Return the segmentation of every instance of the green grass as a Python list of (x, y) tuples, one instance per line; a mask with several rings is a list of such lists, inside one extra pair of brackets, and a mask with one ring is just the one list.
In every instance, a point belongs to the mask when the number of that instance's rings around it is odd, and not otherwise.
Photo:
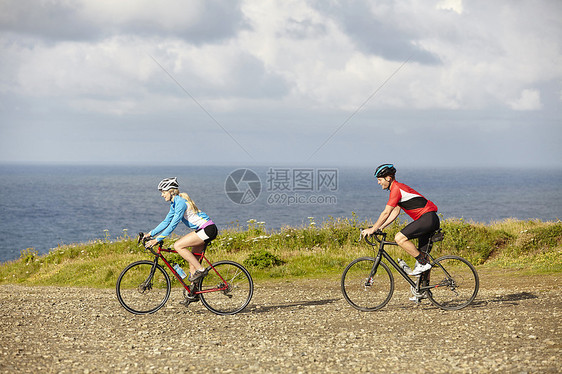
[[(363, 242), (359, 242), (359, 228), (369, 226), (371, 222), (360, 222), (353, 216), (349, 218), (331, 218), (318, 225), (311, 217), (308, 225), (301, 227), (285, 227), (279, 230), (267, 231), (264, 223), (249, 220), (247, 228), (236, 227), (225, 229), (209, 248), (206, 254), (210, 261), (229, 259), (245, 265), (256, 281), (269, 279), (339, 277), (347, 264), (354, 258), (373, 254), (372, 249)], [(507, 220), (486, 225), (457, 219), (442, 220), (442, 227), (446, 234), (444, 240), (435, 246), (432, 255), (455, 254), (466, 258), (479, 267), (502, 269), (515, 269), (528, 274), (549, 274), (562, 272), (562, 221), (554, 222)], [(125, 233), (123, 237), (115, 241), (103, 240), (86, 243), (60, 246), (41, 256), (32, 248), (22, 250), (20, 259), (0, 264), (0, 284), (13, 283), (31, 285), (80, 286), (104, 288), (114, 287), (117, 278), (121, 271), (128, 263), (142, 259), (150, 259), (151, 255), (136, 244), (136, 240)], [(403, 258), (412, 266), (414, 260), (397, 247), (386, 247), (392, 256)], [(404, 226), (405, 222), (398, 220), (387, 230), (390, 239)], [(172, 260), (187, 268), (183, 259), (178, 255), (171, 255)], [(170, 246), (176, 237), (164, 243)]]

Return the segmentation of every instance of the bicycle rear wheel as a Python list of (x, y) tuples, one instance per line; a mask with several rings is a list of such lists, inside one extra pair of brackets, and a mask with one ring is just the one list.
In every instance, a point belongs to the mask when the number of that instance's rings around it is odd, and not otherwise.
[[(117, 297), (122, 306), (128, 311), (135, 314), (146, 314), (153, 313), (160, 309), (167, 301), (170, 295), (171, 288), (171, 284), (169, 276), (163, 268), (158, 264), (154, 267), (154, 261), (143, 260), (129, 264), (122, 272), (118, 278), (116, 286)], [(153, 266), (155, 270), (152, 272)]]
[(456, 310), (461, 309), (469, 305), (475, 298), (479, 289), (479, 280), (477, 272), (473, 265), (465, 259), (458, 256), (450, 255), (441, 257), (435, 260), (429, 274), (430, 279), (429, 282), (430, 288), (427, 292), (428, 297), (431, 302), (438, 307), (445, 310)]
[(372, 311), (377, 310), (385, 306), (391, 299), (394, 289), (394, 281), (392, 273), (386, 264), (381, 261), (375, 274), (372, 274), (375, 261), (375, 258), (369, 257), (362, 257), (353, 261), (347, 266), (342, 275), (341, 282), (341, 289), (344, 297), (350, 305), (359, 310), (364, 311)]
[(201, 280), (200, 289), (201, 293), (199, 294), (201, 301), (206, 308), (215, 314), (224, 315), (236, 314), (245, 308), (249, 303), (253, 295), (254, 286), (250, 273), (241, 265), (232, 261), (221, 261), (214, 264), (205, 277)]

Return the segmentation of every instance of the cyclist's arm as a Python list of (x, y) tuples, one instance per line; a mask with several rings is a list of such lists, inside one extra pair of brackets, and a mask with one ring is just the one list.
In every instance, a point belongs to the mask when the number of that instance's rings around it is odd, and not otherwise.
[(169, 212), (163, 221), (155, 228), (148, 233), (149, 236), (153, 237), (168, 227), (174, 216), (174, 210), (172, 206), (171, 206)]
[(398, 216), (400, 212), (401, 208), (398, 206), (395, 206), (386, 220), (382, 225), (380, 228), (382, 230), (392, 223)]
[[(387, 221), (391, 215), (394, 211), (395, 207), (389, 206), (391, 205), (386, 205), (385, 209), (383, 211), (380, 215), (377, 221), (371, 228), (364, 230), (364, 234), (369, 235), (371, 235), (382, 227)], [(396, 213), (396, 216), (392, 219), (395, 219), (397, 215)]]
[[(184, 215), (187, 208), (187, 205), (183, 199), (176, 203), (174, 208), (171, 207), (171, 211), (166, 218), (168, 219), (171, 214), (171, 218), (169, 223), (158, 235), (155, 239), (158, 241), (161, 241), (172, 233), (182, 219)], [(158, 231), (154, 231), (155, 234)], [(167, 221), (165, 220), (163, 223)]]

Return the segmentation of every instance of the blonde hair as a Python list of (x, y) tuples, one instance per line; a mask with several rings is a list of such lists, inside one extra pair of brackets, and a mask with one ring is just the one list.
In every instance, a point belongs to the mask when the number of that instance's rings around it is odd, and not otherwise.
[(178, 195), (184, 199), (185, 199), (190, 210), (196, 213), (200, 213), (200, 210), (196, 205), (194, 202), (187, 193), (183, 192), (180, 193), (179, 189), (171, 189), (169, 190), (172, 196), (173, 197)]

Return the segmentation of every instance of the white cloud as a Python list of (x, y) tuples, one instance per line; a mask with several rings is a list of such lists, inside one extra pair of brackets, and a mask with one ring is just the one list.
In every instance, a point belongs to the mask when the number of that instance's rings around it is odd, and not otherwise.
[[(440, 12), (413, 2), (411, 8), (382, 4), (357, 8), (362, 11), (360, 22), (385, 25), (371, 30), (355, 29), (353, 7), (336, 14), (328, 7), (320, 10), (303, 1), (246, 1), (241, 8), (247, 26), (223, 35), (223, 39), (202, 44), (181, 36), (192, 27), (206, 29), (196, 20), (216, 9), (218, 2), (170, 2), (164, 7), (149, 1), (137, 2), (132, 0), (117, 3), (105, 1), (83, 1), (73, 8), (62, 2), (55, 2), (63, 17), (72, 12), (95, 30), (106, 27), (116, 34), (97, 40), (42, 42), (25, 39), (32, 47), (24, 48), (4, 37), (5, 54), (19, 60), (16, 86), (31, 95), (56, 95), (67, 90), (69, 95), (105, 96), (136, 95), (146, 90), (142, 85), (161, 83), (159, 67), (148, 57), (153, 56), (177, 79), (203, 97), (232, 98), (262, 95), (263, 99), (276, 92), (286, 95), (279, 105), (290, 103), (353, 110), (399, 68), (409, 55), (413, 59), (397, 74), (371, 104), (370, 108), (401, 107), (460, 109), (481, 109), (495, 104), (511, 105), (514, 97), (531, 84), (562, 75), (559, 38), (545, 36), (561, 23), (554, 20), (542, 23), (535, 19), (523, 24), (530, 7), (523, 4), (524, 13), (504, 4), (475, 8), (471, 2), (465, 10), (461, 2), (449, 1), (437, 3), (437, 9), (455, 9), (454, 13)], [(403, 44), (407, 39), (411, 49), (403, 51), (399, 59), (386, 59), (385, 52)], [(361, 40), (385, 42), (376, 47), (383, 55), (375, 55), (364, 49)], [(425, 63), (419, 57), (428, 52), (440, 63)], [(273, 84), (278, 89), (268, 90), (264, 84)], [(344, 6), (331, 9), (340, 12)], [(539, 9), (538, 14), (545, 15), (546, 11)]]
[(241, 1), (201, 0), (156, 2), (147, 0), (102, 1), (86, 0), (75, 2), (52, 0), (38, 3), (30, 0), (6, 0), (0, 4), (0, 94), (11, 99), (0, 107), (0, 126), (29, 120), (11, 106), (25, 107), (32, 103), (50, 109), (48, 116), (64, 119), (67, 110), (85, 116), (98, 114), (118, 126), (127, 126), (137, 114), (176, 123), (186, 118), (206, 118), (201, 106), (231, 129), (258, 137), (252, 131), (258, 127), (266, 140), (260, 147), (279, 151), (286, 147), (287, 126), (308, 134), (305, 141), (323, 140), (376, 91), (381, 88), (349, 125), (357, 128), (384, 123), (407, 135), (418, 124), (417, 118), (429, 112), (462, 122), (467, 113), (478, 113), (477, 117), (516, 116), (525, 111), (538, 111), (548, 117), (560, 118), (551, 103), (562, 100), (554, 82), (562, 82), (562, 3), (549, 1), (477, 1), (443, 0), (430, 3), (418, 0), (373, 2), (358, 0), (346, 2), (249, 0)]
[(542, 108), (540, 96), (540, 92), (536, 90), (526, 89), (521, 92), (521, 94), (519, 98), (509, 103), (510, 107), (514, 110), (538, 110)]
[(463, 1), (461, 0), (443, 0), (438, 2), (436, 6), (437, 9), (450, 10), (451, 10), (459, 14), (463, 14)]

